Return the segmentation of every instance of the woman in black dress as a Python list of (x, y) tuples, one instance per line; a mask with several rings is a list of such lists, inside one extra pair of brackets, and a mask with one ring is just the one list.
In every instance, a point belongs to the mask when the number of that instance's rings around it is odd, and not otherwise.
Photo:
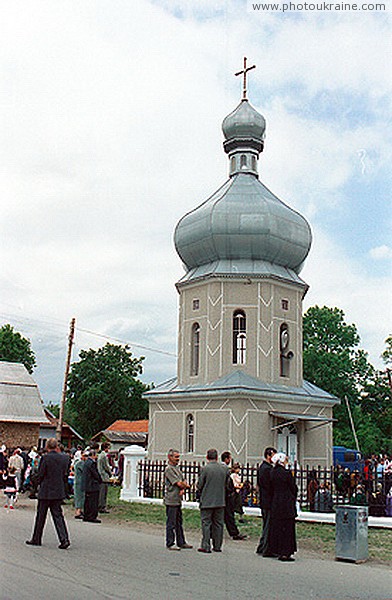
[(270, 535), (269, 541), (271, 553), (276, 554), (281, 561), (294, 561), (292, 555), (297, 549), (296, 543), (295, 520), (297, 514), (296, 509), (297, 487), (291, 472), (287, 469), (288, 457), (283, 453), (278, 453), (273, 456), (272, 461), (275, 465), (270, 474), (272, 491), (271, 512)]

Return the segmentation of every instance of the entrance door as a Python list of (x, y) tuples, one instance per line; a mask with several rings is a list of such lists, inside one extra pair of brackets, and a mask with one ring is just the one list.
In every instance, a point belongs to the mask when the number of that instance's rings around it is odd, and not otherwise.
[(292, 423), (291, 425), (285, 426), (277, 430), (278, 435), (277, 438), (277, 448), (278, 452), (282, 452), (286, 454), (289, 458), (289, 462), (293, 465), (297, 460), (297, 433), (296, 428)]

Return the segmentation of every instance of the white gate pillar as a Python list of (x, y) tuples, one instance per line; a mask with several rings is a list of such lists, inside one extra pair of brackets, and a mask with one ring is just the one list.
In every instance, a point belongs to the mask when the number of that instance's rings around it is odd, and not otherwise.
[(123, 478), (122, 488), (120, 498), (122, 500), (128, 501), (142, 497), (142, 493), (139, 489), (138, 484), (138, 465), (139, 461), (145, 459), (147, 455), (147, 451), (139, 445), (132, 445), (123, 449), (122, 454), (124, 455)]

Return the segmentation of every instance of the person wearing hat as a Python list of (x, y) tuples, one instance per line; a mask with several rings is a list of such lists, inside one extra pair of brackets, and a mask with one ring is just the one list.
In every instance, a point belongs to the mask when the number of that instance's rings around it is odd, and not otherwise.
[(291, 472), (287, 468), (288, 462), (288, 458), (283, 452), (277, 452), (272, 458), (273, 468), (270, 475), (271, 483), (271, 515), (269, 541), (269, 549), (270, 553), (277, 555), (280, 561), (292, 561), (296, 560), (292, 556), (297, 550), (296, 540), (295, 521), (297, 515), (296, 506), (296, 501), (298, 490)]

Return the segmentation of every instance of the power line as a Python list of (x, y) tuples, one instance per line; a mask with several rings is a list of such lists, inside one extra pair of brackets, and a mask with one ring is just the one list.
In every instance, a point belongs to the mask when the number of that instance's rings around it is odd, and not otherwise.
[[(86, 333), (90, 335), (110, 341), (113, 341), (152, 352), (176, 358), (178, 356), (174, 353), (132, 342), (123, 340), (109, 335), (96, 332), (86, 329), (77, 327), (74, 329), (78, 332)], [(40, 318), (40, 319), (28, 317), (20, 317), (13, 315), (0, 313), (0, 318), (10, 319), (17, 322), (28, 322), (48, 325), (64, 329), (66, 328), (66, 324), (60, 321), (60, 320), (56, 322)]]

